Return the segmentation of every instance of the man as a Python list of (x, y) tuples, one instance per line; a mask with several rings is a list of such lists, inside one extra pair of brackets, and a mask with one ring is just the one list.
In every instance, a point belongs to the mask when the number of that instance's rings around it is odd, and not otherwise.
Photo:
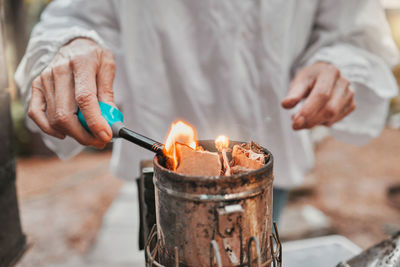
[[(45, 134), (44, 140), (61, 158), (69, 157), (80, 151), (79, 143), (101, 148), (112, 139), (111, 129), (100, 115), (98, 101), (114, 104), (124, 111), (126, 123), (131, 129), (162, 141), (171, 122), (180, 117), (196, 126), (201, 139), (211, 139), (222, 133), (234, 140), (253, 140), (270, 149), (275, 157), (275, 203), (283, 203), (288, 189), (300, 184), (304, 176), (313, 165), (313, 155), (308, 131), (298, 131), (320, 125), (330, 126), (331, 133), (340, 139), (359, 144), (379, 135), (384, 125), (390, 99), (397, 94), (397, 86), (389, 68), (397, 62), (397, 51), (378, 0), (351, 0), (275, 1), (271, 0), (189, 1), (185, 0), (119, 1), (76, 1), (53, 1), (43, 13), (40, 23), (34, 29), (25, 56), (16, 72), (16, 79), (27, 101), (30, 127), (34, 129), (40, 128)], [(152, 157), (136, 146), (124, 145), (120, 140), (115, 143), (111, 164), (117, 176), (128, 178), (135, 177), (139, 160)], [(89, 135), (79, 123), (75, 114), (78, 106), (82, 111), (93, 134)]]

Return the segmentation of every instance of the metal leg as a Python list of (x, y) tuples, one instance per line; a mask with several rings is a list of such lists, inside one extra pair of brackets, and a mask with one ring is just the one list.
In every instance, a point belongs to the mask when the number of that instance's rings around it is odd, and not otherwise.
[(256, 249), (257, 255), (257, 266), (260, 267), (261, 267), (261, 255), (259, 242), (257, 237), (253, 236), (251, 236), (248, 243), (248, 267), (251, 267), (252, 263), (252, 242), (254, 241)]
[[(279, 235), (277, 228), (276, 223), (274, 223), (274, 233), (270, 236), (269, 240), (270, 244), (270, 257), (264, 262), (262, 262), (261, 251), (260, 244), (258, 238), (254, 236), (250, 237), (247, 248), (247, 253), (248, 257), (247, 266), (250, 267), (252, 266), (253, 259), (252, 252), (252, 246), (254, 242), (257, 255), (257, 267), (263, 267), (270, 266), (271, 262), (273, 267), (281, 267), (282, 261), (282, 247), (280, 242)], [(158, 247), (160, 246), (159, 242), (153, 242), (157, 240), (157, 229), (156, 225), (154, 225), (146, 241), (145, 252), (146, 266), (165, 267), (165, 266), (157, 262), (157, 257)], [(214, 239), (210, 243), (210, 267), (212, 267), (215, 257), (217, 267), (222, 267), (222, 263), (221, 256), (218, 244)], [(175, 247), (175, 267), (179, 267), (179, 251), (178, 247)]]
[(222, 267), (222, 263), (220, 254), (219, 249), (219, 247), (216, 241), (214, 240), (213, 239), (210, 243), (210, 267), (214, 266), (213, 265), (213, 260), (215, 255), (215, 257), (217, 262), (217, 266), (220, 267)]

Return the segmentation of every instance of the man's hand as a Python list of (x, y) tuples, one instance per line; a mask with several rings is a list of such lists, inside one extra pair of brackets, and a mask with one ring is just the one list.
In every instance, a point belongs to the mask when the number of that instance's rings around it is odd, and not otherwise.
[(355, 109), (354, 97), (354, 93), (349, 87), (349, 83), (345, 78), (341, 77), (339, 70), (334, 66), (330, 64), (322, 62), (318, 62), (299, 71), (296, 75), (290, 86), (289, 94), (282, 102), (282, 106), (287, 109), (293, 108), (305, 97), (304, 103), (298, 113), (293, 116), (293, 129), (297, 130), (311, 128), (317, 125), (322, 125), (329, 126), (342, 119), (349, 114)]
[[(72, 137), (82, 144), (101, 148), (112, 139), (112, 130), (102, 116), (98, 103), (100, 101), (113, 105), (113, 83), (115, 72), (115, 65), (112, 53), (91, 40), (83, 38), (77, 38), (61, 48), (51, 63), (32, 83), (32, 95), (28, 112), (29, 117), (47, 134), (63, 139), (67, 135)], [(80, 125), (76, 113), (79, 106), (93, 135), (89, 133)]]

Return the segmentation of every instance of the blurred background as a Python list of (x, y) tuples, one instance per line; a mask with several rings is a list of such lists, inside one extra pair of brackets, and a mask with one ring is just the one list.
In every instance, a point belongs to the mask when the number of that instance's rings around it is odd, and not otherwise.
[[(16, 266), (144, 266), (142, 253), (137, 251), (138, 212), (136, 184), (122, 181), (112, 176), (107, 169), (111, 154), (110, 149), (99, 151), (88, 149), (73, 159), (62, 162), (49, 151), (42, 142), (40, 136), (30, 133), (25, 126), (24, 108), (20, 101), (18, 91), (13, 80), (13, 75), (18, 64), (24, 53), (32, 28), (39, 19), (41, 12), (50, 1), (46, 0), (6, 0), (3, 4), (5, 23), (5, 44), (9, 85), (7, 89), (11, 98), (11, 113), (17, 162), (17, 189), (23, 230), (27, 237), (28, 248)], [(400, 97), (396, 97), (392, 102), (386, 128), (381, 136), (364, 147), (355, 147), (341, 143), (327, 136), (323, 128), (312, 130), (316, 154), (316, 167), (307, 177), (305, 185), (291, 192), (288, 206), (279, 225), (281, 240), (287, 241), (334, 234), (343, 235), (363, 250), (400, 230)], [(383, 1), (395, 41), (400, 48), (400, 0)], [(392, 70), (400, 83), (400, 65)]]

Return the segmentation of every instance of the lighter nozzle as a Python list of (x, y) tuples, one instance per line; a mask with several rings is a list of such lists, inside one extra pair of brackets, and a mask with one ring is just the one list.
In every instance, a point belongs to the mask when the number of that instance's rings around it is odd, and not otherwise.
[(124, 127), (125, 127), (123, 123), (121, 122), (115, 122), (111, 127), (113, 135), (113, 137), (119, 137), (120, 130)]

